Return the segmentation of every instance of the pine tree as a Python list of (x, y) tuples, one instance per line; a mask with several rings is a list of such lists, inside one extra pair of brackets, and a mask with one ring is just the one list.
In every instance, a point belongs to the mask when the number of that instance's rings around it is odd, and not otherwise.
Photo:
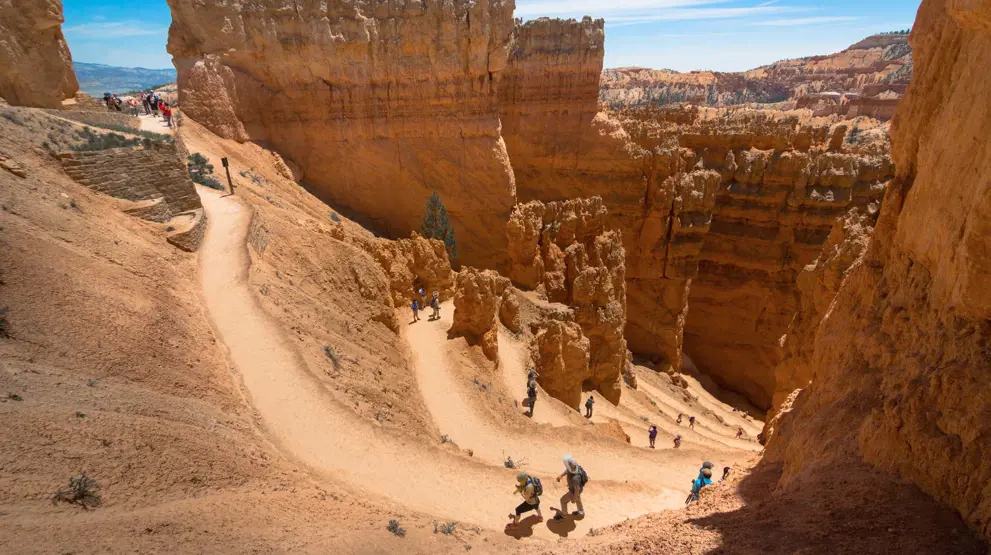
[(451, 224), (446, 208), (435, 191), (430, 196), (426, 202), (425, 207), (426, 215), (422, 218), (421, 231), (424, 237), (443, 241), (450, 258), (452, 259), (457, 258), (457, 250), (453, 226)]

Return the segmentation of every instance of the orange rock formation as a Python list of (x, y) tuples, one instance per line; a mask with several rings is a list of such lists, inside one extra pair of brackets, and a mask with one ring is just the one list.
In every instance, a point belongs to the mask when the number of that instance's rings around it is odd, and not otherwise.
[[(568, 351), (567, 346), (585, 345), (571, 334), (573, 327), (555, 324), (544, 330), (545, 336), (537, 339), (536, 362), (542, 374), (541, 383), (548, 392), (575, 408), (582, 389), (597, 389), (612, 403), (618, 403), (621, 391), (620, 382), (626, 363), (627, 344), (623, 334), (626, 322), (625, 252), (618, 232), (605, 230), (607, 213), (599, 197), (543, 204), (537, 200), (516, 206), (507, 227), (512, 261), (510, 276), (522, 286), (543, 292), (550, 301), (566, 304), (573, 309), (574, 321), (588, 340), (587, 364), (574, 357), (566, 361), (554, 361), (554, 357)], [(550, 378), (545, 378), (545, 364), (553, 365)]]
[(71, 57), (61, 29), (64, 20), (61, 0), (13, 0), (0, 3), (0, 97), (12, 105), (51, 108), (60, 108), (62, 100), (73, 98), (79, 87), (73, 70)]
[(811, 357), (812, 385), (797, 394), (769, 446), (766, 458), (783, 462), (785, 484), (823, 468), (859, 459), (919, 485), (923, 490), (957, 509), (985, 538), (991, 535), (991, 464), (991, 435), (989, 431), (991, 304), (991, 249), (991, 183), (988, 179), (991, 111), (975, 108), (974, 100), (991, 96), (991, 83), (982, 69), (991, 68), (991, 1), (926, 0), (920, 9), (912, 37), (917, 71), (894, 121), (892, 141), (897, 174), (887, 191), (874, 234), (861, 262), (849, 271), (815, 333)]
[(178, 69), (180, 99), (185, 113), (221, 136), (264, 144), (283, 154), (294, 173), (323, 198), (374, 228), (401, 237), (418, 228), (427, 197), (436, 190), (447, 207), (460, 240), (461, 259), (468, 264), (497, 268), (505, 265), (505, 223), (515, 198), (514, 177), (500, 132), (496, 80), (506, 63), (513, 24), (512, 3), (488, 2), (357, 4), (340, 0), (296, 5), (279, 0), (233, 3), (216, 1), (170, 0), (173, 18), (168, 47)]
[(481, 271), (471, 267), (464, 267), (457, 275), (455, 290), (453, 323), (448, 333), (449, 337), (464, 336), (471, 345), (480, 344), (485, 356), (491, 360), (496, 360), (498, 353), (498, 332), (497, 319), (503, 294), (509, 286), (508, 279), (491, 270)]

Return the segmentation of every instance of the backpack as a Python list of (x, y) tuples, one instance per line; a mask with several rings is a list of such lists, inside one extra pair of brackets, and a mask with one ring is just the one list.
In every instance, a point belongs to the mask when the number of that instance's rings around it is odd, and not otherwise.
[(532, 398), (537, 396), (536, 388), (534, 387), (528, 387), (527, 390), (527, 395)]
[(586, 472), (581, 465), (577, 465), (577, 473), (580, 477), (580, 483), (582, 488), (587, 484), (589, 480), (588, 476)]
[(535, 497), (540, 497), (543, 493), (542, 485), (539, 478), (533, 476), (529, 476), (529, 481), (534, 487), (534, 493)]
[(586, 402), (585, 405), (587, 407), (591, 407), (594, 403), (594, 398), (590, 396)]

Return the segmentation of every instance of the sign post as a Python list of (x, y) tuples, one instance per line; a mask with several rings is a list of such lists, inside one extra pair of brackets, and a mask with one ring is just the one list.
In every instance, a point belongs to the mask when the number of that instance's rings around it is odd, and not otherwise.
[(234, 186), (231, 178), (229, 166), (229, 162), (227, 157), (222, 157), (222, 164), (225, 169), (230, 191), (230, 195), (234, 195)]

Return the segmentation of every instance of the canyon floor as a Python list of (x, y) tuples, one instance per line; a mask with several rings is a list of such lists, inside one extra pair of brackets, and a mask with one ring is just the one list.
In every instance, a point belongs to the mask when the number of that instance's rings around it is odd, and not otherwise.
[[(136, 220), (119, 210), (121, 203), (71, 182), (39, 145), (46, 133), (69, 124), (41, 113), (18, 109), (23, 124), (1, 120), (0, 146), (29, 176), (26, 182), (0, 171), (0, 243), (12, 255), (2, 269), (3, 305), (10, 305), (11, 338), (0, 342), (0, 443), (0, 553), (167, 552), (171, 553), (324, 552), (369, 553), (505, 552), (852, 553), (982, 553), (984, 548), (953, 513), (910, 486), (877, 479), (866, 469), (808, 478), (803, 486), (775, 496), (778, 469), (758, 464), (761, 448), (755, 439), (763, 424), (719, 400), (727, 396), (686, 373), (687, 388), (675, 385), (669, 376), (637, 366), (638, 389), (624, 385), (619, 406), (597, 396), (591, 420), (540, 391), (532, 419), (525, 415), (526, 345), (503, 327), (495, 365), (461, 338), (448, 339), (453, 303), (443, 303), (439, 320), (410, 323), (409, 310), (397, 310), (399, 338), (380, 333), (360, 307), (374, 285), (361, 255), (330, 236), (328, 208), (286, 177), (280, 159), (258, 146), (220, 139), (188, 119), (181, 130), (185, 149), (203, 154), (219, 169), (221, 156), (230, 159), (237, 190), (233, 196), (197, 185), (209, 224), (198, 254), (181, 253), (160, 239), (165, 225)], [(550, 520), (564, 487), (554, 481), (564, 453), (572, 453), (590, 474), (583, 519)], [(527, 518), (513, 532), (502, 529), (518, 498), (513, 492), (516, 471), (504, 466), (507, 455), (544, 481), (544, 523)], [(50, 503), (51, 495), (82, 470), (102, 484), (103, 504), (92, 510)], [(705, 491), (699, 504), (682, 508), (690, 484), (704, 459), (732, 469), (730, 479)], [(141, 117), (143, 129), (168, 133), (157, 119)], [(371, 234), (345, 220), (344, 233), (363, 237)], [(647, 428), (659, 427), (656, 450), (648, 447)], [(387, 532), (389, 520), (397, 520), (406, 535)], [(458, 524), (450, 535), (437, 526), (455, 520)], [(680, 450), (671, 445), (676, 433), (684, 437)], [(699, 418), (694, 429), (688, 429), (687, 414)]]

